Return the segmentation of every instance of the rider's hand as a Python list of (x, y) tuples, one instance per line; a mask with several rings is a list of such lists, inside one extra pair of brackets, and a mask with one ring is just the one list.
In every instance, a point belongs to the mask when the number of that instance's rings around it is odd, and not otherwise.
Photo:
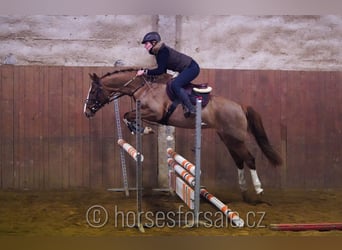
[(145, 72), (145, 70), (143, 69), (141, 69), (137, 71), (136, 76), (140, 76), (144, 74)]

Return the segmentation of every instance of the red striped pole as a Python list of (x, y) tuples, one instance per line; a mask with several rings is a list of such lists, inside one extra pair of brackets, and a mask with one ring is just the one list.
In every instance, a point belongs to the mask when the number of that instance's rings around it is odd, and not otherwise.
[(167, 163), (168, 161), (169, 166), (173, 167), (174, 171), (184, 179), (189, 185), (194, 186), (195, 184), (195, 177), (192, 175), (186, 170), (178, 164), (177, 163), (173, 158), (168, 158)]
[[(230, 219), (235, 223), (237, 223), (240, 221), (241, 224), (241, 220), (238, 214), (230, 209), (229, 207), (222, 202), (216, 197), (210, 193), (204, 188), (201, 188), (201, 195), (209, 201), (214, 205), (221, 211)], [(243, 225), (242, 223), (242, 227)], [(243, 223), (243, 221), (242, 222)]]
[[(168, 162), (169, 166), (173, 168), (176, 173), (180, 176), (193, 188), (195, 182), (195, 178), (192, 174), (187, 171), (184, 166), (190, 166), (194, 168), (195, 168), (195, 166), (184, 158), (171, 149), (169, 148), (167, 151), (170, 157), (174, 157), (172, 158), (168, 158)], [(237, 213), (233, 211), (216, 197), (207, 190), (205, 188), (201, 188), (200, 190), (200, 194), (211, 203), (215, 206), (221, 211), (238, 227), (243, 227), (244, 225), (244, 221), (239, 217), (238, 213)], [(177, 159), (181, 162), (176, 161), (175, 157), (176, 155)], [(183, 195), (182, 199), (184, 200), (184, 197), (188, 197), (184, 195)], [(181, 164), (182, 163), (182, 167), (178, 164), (177, 163), (177, 162)], [(183, 192), (185, 191), (184, 189)]]
[[(122, 139), (120, 139), (116, 142), (135, 160), (136, 162), (137, 160), (138, 151), (131, 145), (124, 140)], [(141, 155), (141, 161), (142, 163), (144, 158), (142, 154), (141, 153), (140, 157)]]
[(342, 223), (299, 223), (297, 224), (270, 224), (269, 228), (272, 230), (281, 231), (303, 231), (314, 230), (321, 231), (338, 230), (342, 230)]
[(195, 176), (195, 166), (190, 162), (186, 159), (173, 150), (174, 149), (169, 148), (168, 147), (167, 152), (170, 156), (171, 157), (175, 160), (184, 168), (188, 171), (194, 176)]

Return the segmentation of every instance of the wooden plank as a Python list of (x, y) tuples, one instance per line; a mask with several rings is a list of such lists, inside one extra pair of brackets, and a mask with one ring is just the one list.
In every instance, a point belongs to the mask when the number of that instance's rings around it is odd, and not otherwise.
[(40, 137), (42, 141), (41, 145), (42, 145), (41, 163), (42, 161), (41, 169), (41, 175), (42, 182), (40, 185), (42, 189), (49, 189), (49, 140), (50, 136), (49, 131), (49, 78), (49, 71), (48, 67), (40, 67), (41, 74), (40, 91), (40, 104), (41, 120)]
[[(102, 168), (102, 185), (107, 188), (111, 188), (114, 184), (113, 181), (114, 177), (115, 169), (114, 147), (117, 147), (117, 144), (115, 140), (114, 130), (115, 126), (114, 112), (113, 103), (110, 103), (102, 108), (102, 117), (101, 126), (102, 134), (101, 138), (102, 142), (102, 149), (101, 154), (103, 163)], [(103, 75), (110, 71), (109, 69), (104, 67), (101, 72), (101, 75)]]
[[(29, 67), (23, 68), (24, 72), (24, 77), (21, 82), (22, 84), (22, 90), (24, 91), (23, 108), (24, 106), (23, 121), (23, 141), (22, 139), (23, 147), (23, 157), (22, 178), (22, 187), (26, 189), (32, 189), (34, 186), (33, 172), (34, 160), (35, 157), (32, 148), (35, 148), (35, 144), (31, 138), (34, 138), (35, 129), (34, 125), (36, 125), (34, 121), (35, 112), (34, 110), (35, 102), (34, 98), (36, 91), (36, 89), (34, 85), (33, 74)], [(32, 142), (33, 147), (30, 146)]]
[[(90, 120), (90, 160), (89, 158), (90, 163), (89, 167), (90, 187), (93, 188), (103, 188), (103, 165), (104, 165), (102, 157), (102, 152), (103, 148), (102, 141), (102, 133), (103, 109), (96, 113), (96, 116)], [(93, 68), (91, 72), (98, 74), (99, 76), (103, 73), (101, 68)]]
[(26, 189), (28, 184), (27, 181), (27, 176), (25, 175), (26, 169), (25, 164), (26, 166), (25, 155), (25, 116), (24, 118), (25, 110), (25, 89), (22, 84), (25, 83), (26, 79), (25, 71), (25, 67), (19, 66), (17, 72), (15, 76), (15, 82), (18, 83), (16, 87), (17, 97), (17, 109), (18, 115), (16, 121), (17, 130), (16, 135), (17, 140), (16, 141), (16, 145), (15, 149), (17, 169), (18, 177), (18, 187), (22, 189)]
[(49, 137), (48, 146), (49, 150), (48, 155), (49, 160), (48, 173), (48, 188), (62, 188), (62, 177), (63, 179), (62, 170), (62, 159), (63, 155), (62, 144), (63, 140), (62, 125), (62, 105), (63, 101), (62, 96), (62, 67), (50, 66), (47, 71), (48, 91), (48, 131)]
[(20, 143), (22, 134), (21, 133), (20, 127), (22, 116), (22, 107), (23, 109), (22, 100), (22, 95), (23, 91), (21, 89), (21, 83), (20, 78), (22, 74), (22, 67), (14, 67), (14, 72), (13, 79), (14, 77), (13, 86), (13, 92), (15, 93), (14, 97), (13, 108), (13, 127), (14, 131), (13, 135), (14, 147), (13, 149), (14, 153), (14, 173), (15, 177), (14, 182), (14, 187), (18, 189), (22, 187), (20, 187), (21, 180), (20, 182), (21, 177), (20, 173), (21, 165), (21, 145)]
[(24, 86), (25, 96), (24, 103), (25, 107), (25, 111), (24, 118), (25, 116), (24, 132), (25, 140), (24, 138), (25, 154), (25, 169), (27, 177), (25, 178), (27, 182), (26, 187), (36, 189), (40, 187), (41, 180), (40, 179), (41, 175), (43, 147), (41, 137), (41, 127), (42, 115), (40, 107), (40, 101), (42, 97), (39, 94), (42, 83), (41, 76), (41, 66), (35, 66), (33, 67), (25, 67), (25, 88)]
[[(62, 104), (61, 110), (62, 112), (61, 126), (62, 132), (61, 139), (62, 139), (61, 143), (62, 148), (61, 169), (61, 185), (63, 189), (68, 188), (69, 184), (69, 162), (71, 155), (70, 134), (72, 129), (70, 126), (72, 122), (69, 118), (69, 113), (72, 112), (69, 108), (69, 102), (72, 97), (72, 93), (70, 93), (70, 89), (72, 89), (74, 85), (70, 78), (71, 72), (69, 67), (62, 67), (62, 83), (61, 87), (62, 93), (61, 99), (62, 98), (61, 104)], [(68, 95), (71, 94), (71, 96)]]
[(82, 163), (83, 159), (84, 136), (82, 126), (83, 128), (83, 124), (87, 119), (83, 113), (83, 106), (85, 97), (83, 94), (83, 69), (79, 67), (73, 67), (73, 73), (72, 80), (74, 84), (74, 99), (72, 100), (71, 107), (72, 112), (69, 115), (69, 119), (73, 119), (73, 126), (72, 130), (74, 139), (73, 137), (72, 149), (73, 147), (72, 158), (70, 164), (70, 187), (81, 187), (85, 186), (83, 180), (83, 167)]
[(324, 186), (328, 188), (332, 188), (340, 185), (340, 176), (342, 176), (341, 162), (342, 148), (341, 144), (342, 140), (342, 109), (339, 107), (342, 107), (342, 72), (327, 72), (324, 77), (325, 81), (325, 89), (326, 97), (324, 103), (324, 111), (322, 119), (325, 123), (325, 161), (323, 166), (321, 166), (324, 174)]
[[(88, 187), (90, 187), (90, 125), (92, 121), (92, 120), (87, 119), (83, 114), (83, 119), (81, 119), (81, 124), (80, 129), (81, 127), (82, 145), (82, 159), (80, 163), (82, 167), (82, 185)], [(82, 104), (85, 100), (91, 83), (89, 76), (89, 73), (92, 73), (92, 69), (91, 71), (89, 67), (83, 67), (82, 70), (82, 76), (81, 80), (82, 90)]]
[(29, 172), (30, 168), (29, 152), (27, 136), (27, 132), (25, 131), (28, 125), (27, 125), (29, 117), (27, 113), (28, 101), (27, 102), (28, 96), (27, 98), (26, 91), (27, 87), (26, 82), (30, 82), (28, 68), (26, 67), (22, 67), (20, 77), (19, 81), (21, 85), (20, 88), (20, 92), (21, 100), (20, 100), (22, 108), (21, 112), (21, 118), (19, 126), (20, 126), (20, 143), (19, 145), (21, 150), (20, 169), (20, 187), (23, 189), (29, 189), (33, 187), (29, 184), (32, 184), (32, 179)]
[(305, 94), (306, 90), (302, 81), (301, 76), (303, 73), (299, 71), (294, 71), (289, 73), (288, 88), (287, 104), (288, 116), (287, 132), (288, 138), (287, 148), (288, 160), (288, 185), (294, 188), (300, 187), (305, 185), (305, 180), (302, 174), (303, 169), (301, 167), (305, 165), (306, 157), (304, 150), (306, 142), (305, 131), (305, 109)]
[(40, 189), (44, 189), (45, 169), (46, 160), (45, 155), (45, 150), (44, 148), (45, 146), (43, 134), (44, 130), (44, 117), (43, 110), (42, 108), (44, 104), (45, 94), (45, 79), (44, 68), (43, 66), (39, 66), (39, 70), (36, 75), (35, 82), (36, 80), (35, 84), (38, 84), (38, 91), (37, 95), (39, 96), (36, 108), (37, 108), (36, 113), (37, 114), (36, 119), (37, 125), (36, 132), (37, 148), (38, 146), (37, 152), (38, 152), (36, 161), (39, 163), (39, 172), (34, 175), (35, 181), (35, 186)]
[(0, 105), (1, 109), (0, 116), (0, 160), (0, 185), (2, 189), (14, 188), (15, 179), (14, 162), (14, 140), (13, 136), (14, 132), (14, 112), (13, 108), (14, 98), (14, 66), (6, 66), (2, 65), (0, 73)]
[[(2, 183), (3, 176), (2, 172), (5, 165), (5, 161), (2, 160), (2, 154), (5, 143), (5, 136), (3, 132), (3, 126), (5, 118), (3, 114), (1, 112), (0, 114), (0, 188), (3, 188), (3, 181)], [(0, 67), (0, 97), (2, 100), (2, 96), (1, 93), (3, 93), (3, 82), (2, 75), (3, 67)]]
[[(282, 134), (281, 126), (282, 118), (282, 100), (281, 96), (282, 92), (282, 85), (280, 71), (274, 71), (274, 82), (272, 83), (274, 91), (271, 96), (272, 100), (270, 103), (269, 108), (272, 112), (269, 122), (270, 125), (265, 125), (269, 135), (270, 142), (277, 152), (281, 155), (282, 153), (282, 142), (281, 138)], [(267, 171), (270, 173), (269, 180), (272, 180), (272, 186), (277, 188), (281, 188), (281, 176), (282, 170), (280, 166), (275, 169), (269, 165), (272, 168)], [(273, 109), (273, 105), (277, 106)]]
[(287, 125), (289, 121), (288, 118), (287, 110), (288, 110), (287, 104), (288, 86), (288, 77), (289, 73), (286, 71), (281, 71), (279, 72), (279, 76), (280, 94), (279, 92), (280, 98), (280, 139), (281, 147), (280, 151), (283, 162), (282, 166), (280, 168), (280, 186), (283, 187), (287, 185), (287, 167), (288, 169), (287, 162), (287, 157), (288, 159), (287, 150), (288, 137), (287, 130)]
[[(266, 80), (264, 82), (260, 82), (260, 85), (262, 85), (261, 89), (258, 88), (256, 98), (260, 108), (260, 114), (262, 117), (265, 130), (269, 138), (271, 144), (278, 152), (280, 149), (280, 128), (279, 130), (281, 108), (279, 86), (279, 77), (273, 69), (272, 71), (262, 71)], [(279, 187), (280, 179), (280, 174), (279, 169), (275, 169), (268, 161), (266, 157), (258, 150), (259, 157), (257, 162), (260, 175), (260, 179), (262, 177), (263, 185), (268, 186)]]
[(67, 188), (70, 186), (71, 178), (71, 172), (75, 165), (75, 161), (74, 154), (75, 150), (74, 146), (76, 125), (75, 124), (75, 99), (75, 83), (74, 68), (70, 67), (63, 67), (62, 72), (63, 76), (62, 95), (63, 100), (62, 103), (62, 125), (63, 149), (62, 156), (63, 154), (62, 163), (62, 184), (63, 188)]
[(325, 85), (326, 87), (324, 73), (316, 72), (307, 72), (306, 75), (308, 97), (306, 111), (307, 118), (306, 131), (307, 142), (306, 149), (306, 153), (307, 157), (305, 167), (305, 175), (308, 176), (306, 182), (308, 183), (307, 187), (312, 188), (323, 185), (325, 175), (323, 171), (325, 166), (326, 151), (325, 130), (326, 119), (325, 108)]

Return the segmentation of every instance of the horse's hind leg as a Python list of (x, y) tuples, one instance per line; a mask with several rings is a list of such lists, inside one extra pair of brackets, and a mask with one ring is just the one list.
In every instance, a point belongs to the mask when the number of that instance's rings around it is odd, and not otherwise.
[[(247, 196), (248, 185), (245, 177), (244, 164), (245, 161), (253, 161), (253, 159), (250, 159), (251, 154), (246, 154), (246, 151), (242, 149), (244, 149), (244, 143), (242, 142), (227, 136), (226, 136), (219, 133), (218, 134), (220, 138), (224, 143), (228, 149), (238, 169), (238, 180), (243, 199), (247, 202), (249, 202), (249, 200)], [(245, 156), (247, 155), (248, 157)]]
[(244, 162), (242, 158), (240, 158), (238, 154), (236, 154), (234, 150), (229, 149), (229, 151), (238, 169), (238, 180), (241, 192), (244, 194), (246, 193), (248, 188), (244, 172)]
[(237, 166), (238, 170), (238, 176), (240, 188), (243, 194), (245, 194), (247, 189), (246, 179), (245, 178), (243, 165), (245, 162), (250, 169), (251, 176), (255, 191), (258, 194), (262, 194), (263, 190), (261, 186), (261, 183), (256, 171), (255, 160), (254, 156), (250, 153), (246, 146), (244, 142), (228, 136), (218, 133), (219, 136), (224, 143), (228, 149)]
[(234, 152), (245, 162), (250, 169), (250, 172), (254, 188), (256, 193), (258, 194), (262, 194), (263, 190), (261, 186), (261, 183), (257, 173), (255, 164), (255, 160), (254, 156), (250, 153), (246, 146), (243, 142), (240, 143), (240, 145), (235, 148), (234, 147)]
[[(234, 148), (229, 150), (234, 152), (232, 155), (236, 163), (236, 158), (244, 159), (242, 160), (247, 164), (250, 169), (251, 178), (253, 183), (256, 194), (260, 197), (255, 200), (252, 200), (248, 198), (247, 192), (242, 191), (242, 195), (245, 202), (256, 204), (260, 203), (264, 203), (270, 205), (272, 204), (268, 202), (263, 200), (260, 196), (263, 194), (263, 190), (261, 186), (261, 183), (258, 176), (255, 165), (255, 159), (253, 155), (249, 152), (245, 144), (241, 143), (238, 147), (234, 147)], [(239, 179), (241, 173), (239, 171)], [(238, 168), (240, 169), (239, 166), (238, 164)]]

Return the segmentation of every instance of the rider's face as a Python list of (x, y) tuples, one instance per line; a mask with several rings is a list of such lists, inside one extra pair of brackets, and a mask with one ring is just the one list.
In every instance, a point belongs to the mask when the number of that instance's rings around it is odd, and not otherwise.
[(150, 50), (153, 46), (151, 42), (148, 42), (144, 43), (144, 46), (147, 51), (151, 51)]

